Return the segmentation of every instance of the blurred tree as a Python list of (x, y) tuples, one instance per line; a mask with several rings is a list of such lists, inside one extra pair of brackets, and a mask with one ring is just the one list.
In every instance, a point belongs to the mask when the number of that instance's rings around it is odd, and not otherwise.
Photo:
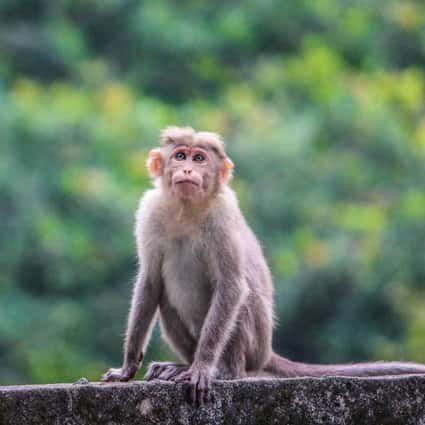
[[(0, 384), (77, 380), (82, 375), (96, 380), (106, 368), (121, 361), (120, 349), (136, 262), (132, 232), (133, 216), (139, 196), (150, 184), (144, 166), (148, 150), (155, 145), (159, 129), (170, 124), (190, 125), (223, 133), (236, 166), (234, 185), (245, 213), (264, 245), (275, 279), (278, 323), (274, 345), (283, 354), (309, 361), (349, 361), (382, 358), (403, 358), (425, 362), (423, 355), (425, 336), (425, 245), (425, 176), (424, 43), (425, 5), (419, 1), (375, 1), (353, 3), (339, 0), (288, 2), (266, 1), (201, 2), (88, 0), (84, 1), (2, 0), (0, 10)], [(149, 358), (169, 358), (170, 354), (159, 342), (156, 331)]]

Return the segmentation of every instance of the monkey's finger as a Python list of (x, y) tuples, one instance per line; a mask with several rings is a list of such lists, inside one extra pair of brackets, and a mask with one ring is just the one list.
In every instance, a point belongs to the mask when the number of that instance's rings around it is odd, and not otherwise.
[(121, 382), (126, 382), (130, 380), (131, 378), (131, 376), (127, 374), (122, 374), (120, 375), (118, 380)]
[(153, 371), (150, 368), (144, 376), (144, 380), (149, 381), (153, 379), (154, 377)]
[(120, 369), (110, 369), (104, 374), (103, 374), (101, 378), (103, 382), (114, 381), (119, 381), (121, 377), (121, 373)]
[(206, 384), (205, 399), (204, 397), (205, 403), (209, 403), (213, 402), (212, 382), (212, 379), (209, 377), (208, 376), (206, 380)]
[(209, 388), (209, 379), (207, 375), (201, 374), (200, 377), (198, 384), (198, 394), (199, 404), (201, 405), (205, 404), (208, 400)]
[(169, 377), (169, 380), (174, 380), (183, 373), (187, 370), (187, 367), (183, 366), (179, 368), (177, 368), (175, 369), (173, 374)]
[(147, 373), (145, 374), (144, 379), (148, 381), (152, 380), (156, 378), (158, 374), (159, 365), (157, 364), (151, 364), (148, 369)]
[(176, 382), (179, 382), (179, 378), (187, 371), (184, 369), (183, 370), (175, 371), (178, 372), (174, 376), (169, 379), (171, 379)]
[(102, 375), (102, 381), (105, 382), (115, 382), (120, 381), (120, 375), (110, 374), (106, 375)]
[(168, 366), (165, 370), (164, 369), (160, 375), (159, 374), (159, 379), (168, 380), (169, 380), (174, 377), (174, 376), (180, 372), (180, 368), (176, 366)]
[(158, 379), (163, 380), (168, 380), (168, 376), (173, 372), (173, 368), (169, 367), (166, 367), (161, 370), (160, 370), (158, 375)]
[(175, 378), (175, 381), (178, 382), (186, 382), (191, 380), (191, 375), (189, 371), (185, 371), (183, 372)]
[(199, 406), (200, 405), (199, 390), (199, 384), (200, 376), (199, 372), (195, 371), (196, 372), (192, 372), (191, 377), (190, 383), (191, 385), (191, 398), (192, 404)]

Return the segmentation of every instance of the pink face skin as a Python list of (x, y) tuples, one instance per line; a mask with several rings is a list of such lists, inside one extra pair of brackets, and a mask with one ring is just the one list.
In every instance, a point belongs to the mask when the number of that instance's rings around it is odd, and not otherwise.
[(203, 196), (208, 189), (211, 178), (211, 171), (214, 167), (213, 166), (211, 154), (206, 150), (200, 147), (183, 145), (175, 147), (170, 154), (168, 161), (169, 173), (169, 180), (172, 190), (178, 197), (187, 199), (198, 200), (202, 200)]

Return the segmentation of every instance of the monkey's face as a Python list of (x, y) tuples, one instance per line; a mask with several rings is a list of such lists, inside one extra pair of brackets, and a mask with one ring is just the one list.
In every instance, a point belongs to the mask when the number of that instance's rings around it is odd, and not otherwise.
[(219, 136), (213, 133), (203, 132), (195, 133), (193, 129), (182, 129), (171, 127), (161, 133), (162, 147), (150, 150), (147, 163), (151, 177), (160, 179), (162, 188), (172, 197), (197, 203), (210, 199), (217, 194), (222, 186), (227, 184), (232, 175), (233, 163), (225, 154), (223, 144)]
[(183, 199), (188, 199), (194, 201), (201, 201), (212, 194), (218, 185), (218, 165), (216, 159), (212, 153), (200, 147), (182, 145), (173, 149), (166, 160), (164, 170), (164, 179), (167, 186), (176, 197)]

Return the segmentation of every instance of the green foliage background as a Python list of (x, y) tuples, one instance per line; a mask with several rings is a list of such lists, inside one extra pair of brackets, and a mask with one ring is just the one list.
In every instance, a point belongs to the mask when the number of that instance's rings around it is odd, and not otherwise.
[[(398, 358), (425, 362), (425, 71), (425, 5), (422, 1), (368, 0), (238, 1), (0, 0), (0, 384), (73, 381), (84, 375), (95, 381), (108, 367), (120, 364), (122, 339), (136, 263), (132, 229), (137, 199), (150, 184), (144, 165), (148, 150), (155, 146), (160, 128), (172, 123), (223, 133), (236, 168), (233, 184), (245, 214), (261, 240), (274, 274), (278, 323), (275, 333), (275, 348), (282, 354), (305, 361), (326, 362)], [(157, 359), (171, 356), (156, 334), (147, 357)]]

